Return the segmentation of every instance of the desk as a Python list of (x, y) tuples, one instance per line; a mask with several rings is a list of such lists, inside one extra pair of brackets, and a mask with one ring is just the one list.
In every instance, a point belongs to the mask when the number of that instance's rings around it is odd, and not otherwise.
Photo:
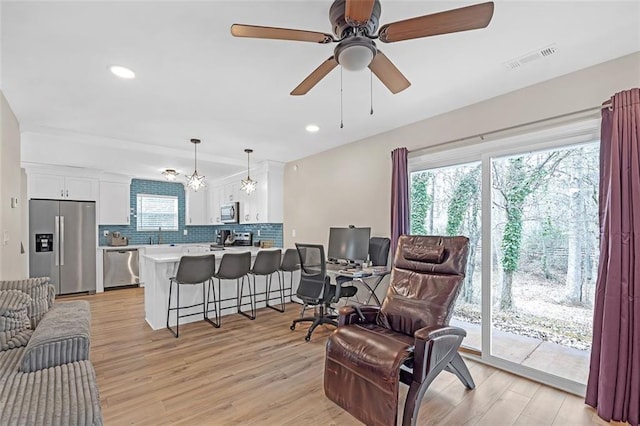
[[(392, 272), (388, 269), (380, 270), (376, 270), (370, 274), (365, 276), (355, 276), (352, 274), (347, 274), (342, 271), (348, 267), (345, 265), (327, 263), (326, 266), (327, 274), (335, 278), (340, 277), (348, 278), (352, 281), (359, 281), (369, 292), (369, 296), (365, 304), (369, 304), (372, 296), (379, 307), (381, 303), (375, 292), (385, 276), (386, 276)], [(369, 269), (365, 267), (365, 271)]]

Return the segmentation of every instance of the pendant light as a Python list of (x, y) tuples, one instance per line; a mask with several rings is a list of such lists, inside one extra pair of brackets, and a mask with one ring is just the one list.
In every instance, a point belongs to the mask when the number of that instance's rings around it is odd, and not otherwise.
[(190, 142), (194, 144), (194, 171), (192, 175), (186, 177), (187, 179), (187, 186), (197, 193), (198, 189), (206, 187), (204, 180), (205, 176), (198, 175), (197, 170), (197, 146), (201, 141), (198, 139), (191, 139)]
[(250, 154), (254, 151), (251, 149), (246, 149), (243, 151), (247, 153), (247, 178), (241, 181), (241, 190), (245, 191), (248, 195), (255, 191), (257, 185), (257, 181), (250, 179), (250, 164), (249, 160)]

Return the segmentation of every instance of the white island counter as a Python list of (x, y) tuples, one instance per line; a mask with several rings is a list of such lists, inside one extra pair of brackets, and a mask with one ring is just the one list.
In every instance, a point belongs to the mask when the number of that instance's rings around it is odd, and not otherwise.
[[(156, 250), (145, 249), (145, 253), (140, 255), (140, 275), (145, 284), (145, 319), (152, 329), (156, 330), (166, 327), (169, 286), (169, 278), (175, 275), (181, 256), (215, 254), (216, 266), (216, 271), (224, 254), (229, 253), (251, 252), (253, 262), (258, 252), (262, 250), (275, 250), (273, 249), (261, 249), (253, 247), (228, 247), (223, 250), (213, 251), (209, 253), (189, 251), (185, 254), (179, 246), (172, 249)], [(180, 305), (184, 306), (202, 303), (202, 285), (180, 285)], [(222, 280), (221, 287), (221, 299), (234, 298), (237, 294), (235, 280)], [(264, 293), (266, 289), (266, 278), (258, 276), (256, 280), (256, 289), (258, 303), (256, 304), (257, 308), (266, 306), (264, 300)], [(222, 316), (236, 313), (235, 300), (231, 300), (222, 303)], [(182, 318), (180, 324), (203, 320), (202, 316), (195, 315), (188, 317)], [(273, 292), (271, 298), (270, 305), (279, 305), (279, 293)], [(272, 290), (279, 288), (278, 277), (275, 273), (272, 279)], [(181, 314), (201, 311), (202, 307), (197, 307), (190, 310), (181, 310)], [(175, 326), (175, 310), (170, 317), (170, 325)], [(289, 293), (287, 289), (285, 302), (290, 301)], [(289, 284), (288, 278), (283, 284), (286, 288)], [(294, 287), (299, 279), (294, 277)], [(242, 310), (249, 310), (248, 306), (244, 306)], [(217, 284), (214, 279), (217, 293)], [(295, 293), (295, 288), (291, 290)], [(213, 317), (213, 312), (209, 315)]]

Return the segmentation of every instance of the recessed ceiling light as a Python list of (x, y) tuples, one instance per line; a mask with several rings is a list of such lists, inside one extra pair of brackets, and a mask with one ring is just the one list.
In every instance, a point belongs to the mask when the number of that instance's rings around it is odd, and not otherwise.
[(121, 78), (126, 79), (131, 79), (135, 78), (135, 73), (130, 69), (125, 67), (119, 66), (117, 66), (113, 65), (115, 66), (110, 66), (109, 69), (113, 74)]
[(320, 128), (316, 125), (314, 124), (310, 124), (305, 127), (306, 131), (312, 133), (318, 132)]

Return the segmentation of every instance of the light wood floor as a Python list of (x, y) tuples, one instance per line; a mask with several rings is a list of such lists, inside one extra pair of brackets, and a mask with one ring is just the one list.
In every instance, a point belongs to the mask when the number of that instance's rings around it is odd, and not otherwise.
[[(284, 315), (268, 309), (259, 310), (255, 322), (235, 314), (222, 318), (222, 328), (216, 330), (204, 321), (180, 326), (181, 337), (176, 339), (166, 330), (152, 331), (144, 320), (143, 289), (126, 289), (73, 298), (90, 300), (92, 312), (91, 359), (96, 369), (104, 418), (107, 425), (139, 424), (232, 425), (354, 425), (361, 424), (324, 396), (322, 384), (325, 341), (331, 327), (317, 329), (309, 343), (304, 341), (306, 324), (293, 331), (289, 330), (290, 321), (299, 314), (299, 305), (291, 304)], [(538, 425), (578, 425), (605, 424), (580, 398), (475, 362), (467, 360), (477, 388), (468, 392), (455, 376), (444, 372), (433, 383), (422, 403), (419, 424)], [(402, 385), (402, 400), (407, 389)]]

